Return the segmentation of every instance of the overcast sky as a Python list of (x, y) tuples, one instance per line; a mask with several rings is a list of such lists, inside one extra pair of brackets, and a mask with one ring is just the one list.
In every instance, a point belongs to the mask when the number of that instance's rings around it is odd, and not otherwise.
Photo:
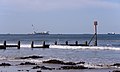
[(78, 34), (89, 33), (93, 33), (93, 24), (94, 20), (97, 20), (99, 25), (98, 26), (98, 32), (101, 33), (106, 33), (111, 32), (120, 33), (120, 0), (0, 0), (0, 34), (13, 33), (32, 33), (33, 31), (32, 24), (34, 25), (35, 31), (39, 32), (46, 31), (50, 31), (50, 33), (57, 33), (57, 34), (61, 33)]

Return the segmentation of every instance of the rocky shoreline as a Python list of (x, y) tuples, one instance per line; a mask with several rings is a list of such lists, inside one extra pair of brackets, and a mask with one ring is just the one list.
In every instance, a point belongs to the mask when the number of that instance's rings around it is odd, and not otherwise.
[[(103, 64), (99, 65), (94, 65), (83, 62), (76, 62), (78, 63), (72, 62), (67, 62), (55, 59), (49, 59), (51, 60), (43, 61), (42, 60), (42, 64), (48, 64), (46, 65), (40, 65), (36, 63), (28, 62), (23, 62), (19, 64), (15, 65), (18, 66), (26, 66), (31, 65), (32, 66), (31, 69), (40, 69), (36, 71), (38, 72), (42, 72), (42, 70), (74, 70), (89, 69), (107, 69), (105, 68), (112, 69), (116, 69), (111, 72), (120, 72), (119, 68), (120, 70), (120, 63), (115, 63), (111, 65), (101, 65)], [(30, 59), (31, 58), (32, 59), (43, 58), (43, 56), (27, 56), (29, 57), (24, 57), (14, 58), (17, 59)], [(4, 66), (16, 66), (9, 63), (2, 63), (1, 62), (0, 67), (2, 66), (6, 67)], [(51, 65), (49, 64), (53, 64), (57, 65), (57, 64), (61, 66), (59, 68), (47, 66), (47, 65)], [(25, 70), (28, 72), (29, 72), (29, 70)], [(23, 70), (19, 70), (17, 71), (21, 71)]]

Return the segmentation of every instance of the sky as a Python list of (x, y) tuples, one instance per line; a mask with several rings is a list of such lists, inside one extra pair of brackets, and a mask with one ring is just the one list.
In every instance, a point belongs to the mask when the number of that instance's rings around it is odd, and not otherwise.
[[(120, 0), (0, 0), (0, 34), (14, 33), (19, 34), (24, 34), (33, 33), (33, 31), (40, 32), (46, 31), (50, 31), (51, 34), (83, 34), (94, 33), (94, 24), (93, 26), (94, 21), (98, 21), (98, 33), (106, 33), (111, 32), (120, 33)], [(31, 26), (34, 25), (34, 28)]]

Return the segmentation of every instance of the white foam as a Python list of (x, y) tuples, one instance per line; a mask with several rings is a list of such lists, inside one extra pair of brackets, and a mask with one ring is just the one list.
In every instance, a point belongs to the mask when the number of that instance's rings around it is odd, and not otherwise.
[[(27, 48), (31, 48), (31, 45), (29, 44), (21, 44), (20, 47)], [(44, 46), (42, 45), (37, 45), (37, 44), (33, 46), (37, 47)]]
[(120, 48), (118, 47), (109, 47), (105, 46), (107, 47), (97, 46), (68, 46), (56, 45), (50, 45), (50, 48), (54, 48), (67, 49), (89, 49), (102, 50), (120, 50)]
[[(49, 49), (50, 48), (54, 48), (65, 49), (88, 49), (101, 50), (120, 50), (120, 47), (112, 47), (108, 46), (110, 47), (106, 46), (74, 46), (60, 45), (50, 45)], [(23, 48), (31, 48), (31, 44), (21, 44), (20, 47)], [(40, 47), (38, 46), (42, 46), (44, 45), (39, 45), (35, 44), (34, 46), (38, 47), (36, 46)], [(6, 44), (9, 45), (16, 45), (18, 44), (14, 44), (10, 43), (12, 44)], [(4, 45), (2, 44), (0, 44), (0, 45)]]
[(8, 58), (4, 57), (0, 57), (0, 60), (6, 60)]
[(29, 44), (21, 44), (20, 47), (25, 48), (30, 48), (32, 46)]
[(7, 61), (18, 62), (31, 62), (40, 63), (45, 60), (40, 59), (42, 60), (38, 59), (11, 59)]
[(2, 44), (0, 43), (0, 45), (4, 45)]

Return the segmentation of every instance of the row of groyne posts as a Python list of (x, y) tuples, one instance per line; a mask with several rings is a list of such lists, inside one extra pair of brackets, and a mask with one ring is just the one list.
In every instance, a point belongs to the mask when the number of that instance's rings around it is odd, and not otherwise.
[[(20, 45), (21, 42), (19, 40), (17, 44), (7, 44), (7, 42), (5, 40), (3, 45), (0, 45), (0, 49), (4, 49), (8, 48), (15, 47), (18, 49), (22, 48), (21, 47), (21, 43)], [(58, 45), (67, 46), (89, 46), (87, 45), (87, 41), (83, 44), (78, 44), (78, 41), (75, 42), (75, 44), (69, 44), (67, 40), (64, 44), (58, 44), (56, 40), (54, 45)], [(34, 41), (32, 41), (31, 44), (31, 48), (49, 48), (50, 44), (46, 44), (45, 40), (44, 42), (43, 40), (43, 44), (39, 46), (37, 45), (36, 47)]]
[[(79, 42), (77, 41), (76, 40), (74, 44), (69, 44), (68, 40), (67, 42), (66, 40), (65, 44), (58, 44), (56, 40), (54, 44), (56, 45), (69, 46), (90, 46), (90, 45), (93, 40), (94, 39), (95, 39), (94, 46), (97, 46), (97, 21), (94, 21), (94, 24), (95, 32), (93, 36), (88, 43), (88, 41), (84, 41), (86, 42), (82, 44), (77, 43)], [(3, 45), (0, 45), (0, 49), (6, 49), (7, 47), (11, 48), (9, 47), (15, 47), (19, 49), (20, 49), (21, 45), (20, 47), (21, 44), (20, 43), (22, 42), (18, 41), (19, 42), (15, 45), (9, 44), (9, 46), (5, 40)], [(31, 47), (32, 48), (49, 48), (50, 44), (46, 44), (46, 42), (44, 40), (43, 43), (41, 46), (35, 46), (34, 40), (33, 42), (32, 40)]]

